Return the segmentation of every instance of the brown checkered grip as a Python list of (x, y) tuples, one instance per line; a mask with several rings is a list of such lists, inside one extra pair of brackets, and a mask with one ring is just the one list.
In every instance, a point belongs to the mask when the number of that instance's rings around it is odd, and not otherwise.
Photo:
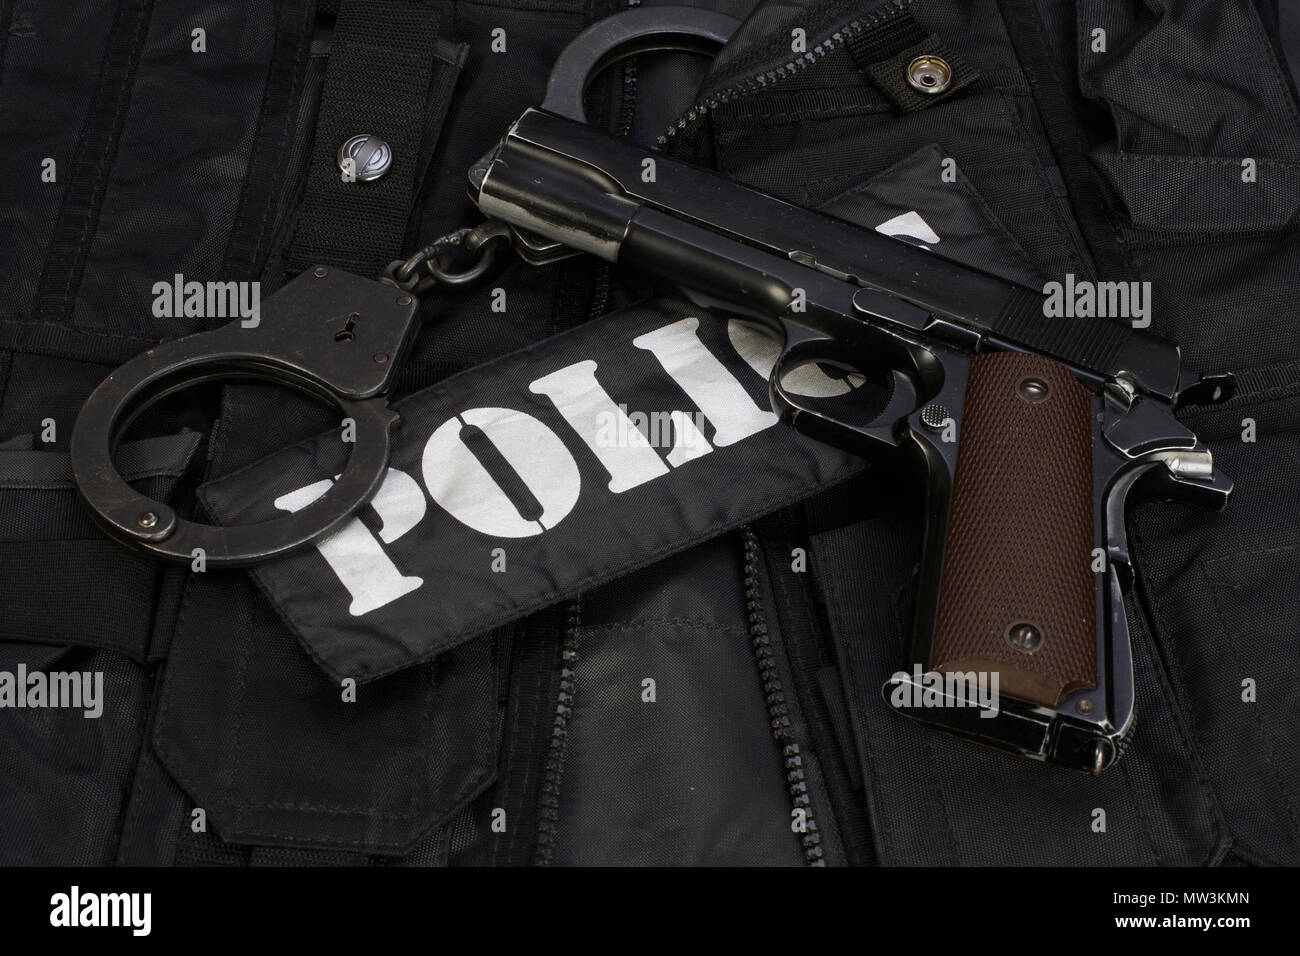
[(975, 357), (969, 375), (931, 661), (935, 671), (999, 671), (1000, 693), (1052, 707), (1068, 692), (1097, 685), (1095, 577), (1090, 565), (1093, 540), (1090, 394), (1067, 369), (1050, 359), (1032, 354), (1001, 352)]

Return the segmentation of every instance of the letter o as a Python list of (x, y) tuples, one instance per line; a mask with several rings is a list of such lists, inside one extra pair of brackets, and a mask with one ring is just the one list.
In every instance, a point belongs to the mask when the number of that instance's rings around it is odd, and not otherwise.
[[(474, 408), (444, 423), (430, 436), (422, 455), (422, 473), (430, 497), (453, 517), (470, 528), (494, 537), (517, 538), (535, 536), (558, 524), (577, 503), (581, 486), (580, 471), (571, 453), (557, 435), (538, 419), (517, 410), (501, 408)], [(542, 515), (535, 520), (525, 518), (461, 438), (462, 425), (474, 425), (484, 433), (542, 506)]]

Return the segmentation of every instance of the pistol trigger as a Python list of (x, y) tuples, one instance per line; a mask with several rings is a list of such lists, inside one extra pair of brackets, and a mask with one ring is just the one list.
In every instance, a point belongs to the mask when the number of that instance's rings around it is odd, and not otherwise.
[(917, 391), (912, 379), (897, 369), (890, 369), (891, 384), (890, 398), (885, 407), (876, 417), (880, 422), (888, 422), (891, 428), (898, 422), (903, 420), (917, 410), (919, 404)]

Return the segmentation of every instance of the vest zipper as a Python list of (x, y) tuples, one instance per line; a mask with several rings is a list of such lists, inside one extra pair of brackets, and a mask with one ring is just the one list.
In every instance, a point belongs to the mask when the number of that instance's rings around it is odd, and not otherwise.
[(792, 60), (743, 80), (693, 105), (656, 139), (657, 146), (663, 149), (677, 136), (698, 126), (708, 114), (719, 106), (751, 94), (765, 91), (768, 87), (816, 64), (822, 57), (873, 26), (885, 16), (894, 13), (897, 7), (892, 5), (866, 17), (850, 21), (816, 46)]
[[(628, 57), (623, 64), (621, 99), (616, 133), (620, 138), (627, 137), (631, 131), (636, 109), (638, 71), (635, 57)], [(641, 6), (641, 0), (627, 0), (626, 8), (630, 10)]]
[(794, 809), (803, 811), (804, 834), (801, 841), (806, 863), (811, 866), (825, 866), (819, 831), (813, 816), (809, 790), (804, 774), (801, 747), (794, 737), (778, 666), (767, 628), (762, 596), (759, 543), (756, 535), (748, 525), (741, 529), (745, 556), (744, 588), (749, 632), (770, 717), (773, 736), (781, 748), (786, 774), (786, 781)]
[(533, 862), (538, 866), (547, 866), (552, 863), (558, 831), (559, 800), (567, 748), (567, 729), (572, 713), (575, 685), (575, 668), (578, 657), (578, 629), (580, 625), (581, 600), (575, 600), (568, 605), (564, 640), (562, 645), (560, 676), (550, 742), (543, 770), (538, 801), (538, 830)]

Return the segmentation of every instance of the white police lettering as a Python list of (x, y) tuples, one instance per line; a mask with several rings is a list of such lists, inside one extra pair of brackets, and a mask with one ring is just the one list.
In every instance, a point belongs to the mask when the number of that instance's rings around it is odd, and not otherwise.
[[(623, 492), (667, 473), (668, 468), (649, 442), (602, 387), (595, 377), (597, 362), (584, 361), (566, 367), (532, 382), (528, 387), (531, 392), (547, 396), (567, 422), (594, 453), (610, 476), (609, 491), (616, 493)], [(624, 440), (615, 442), (601, 440), (600, 424), (613, 417), (623, 426), (617, 432)]]
[(776, 424), (779, 420), (776, 414), (757, 405), (724, 365), (698, 338), (699, 319), (689, 317), (633, 339), (633, 345), (653, 353), (665, 370), (687, 394), (715, 427), (713, 445), (721, 447), (732, 444)]
[[(525, 413), (506, 408), (475, 408), (445, 422), (430, 437), (423, 452), (422, 467), (426, 487), (433, 500), (456, 519), (478, 532), (497, 537), (515, 538), (535, 536), (558, 524), (577, 502), (581, 487), (578, 466), (562, 441), (544, 423)], [(466, 443), (461, 432), (468, 426), (479, 429), (519, 478), (540, 507), (540, 514), (526, 518)]]
[[(360, 616), (386, 604), (423, 585), (422, 577), (403, 575), (365, 525), (354, 516), (334, 533), (316, 543), (316, 548), (352, 596), (350, 615)], [(381, 520), (380, 539), (387, 544), (395, 541), (417, 524), (427, 510), (425, 497), (417, 482), (410, 475), (390, 467), (380, 488), (370, 504)], [(276, 499), (273, 503), (277, 509), (292, 512), (299, 511), (324, 494), (333, 484), (333, 480), (326, 479), (298, 489)]]
[[(446, 513), (473, 530), (495, 538), (535, 537), (558, 525), (579, 501), (581, 478), (577, 463), (564, 442), (542, 421), (516, 409), (472, 408), (438, 426), (424, 446), (421, 467), (426, 492)], [(616, 493), (638, 487), (714, 450), (688, 412), (669, 412), (674, 438), (673, 447), (662, 457), (596, 380), (597, 363), (587, 359), (543, 376), (528, 384), (531, 393), (545, 395), (610, 475), (609, 490)], [(776, 425), (778, 416), (756, 404), (730, 370), (698, 338), (699, 319), (688, 317), (635, 338), (632, 344), (652, 353), (668, 374), (713, 425), (715, 446), (727, 446)], [(352, 595), (351, 614), (360, 616), (386, 605), (423, 585), (419, 577), (405, 576), (362, 522), (354, 518), (335, 534), (317, 543), (319, 552)], [(381, 541), (390, 544), (423, 518), (425, 502), (414, 479), (392, 468), (373, 506), (385, 523)], [(324, 493), (332, 482), (322, 480), (275, 499), (277, 509), (297, 511)], [(760, 374), (772, 363), (745, 334), (730, 334), (737, 352)], [(819, 372), (803, 381), (810, 394), (839, 394), (848, 386)], [(483, 458), (497, 456), (518, 480), (512, 497)], [(611, 431), (627, 437), (618, 443), (599, 440), (601, 419), (625, 426)]]
[(677, 467), (711, 452), (712, 448), (703, 434), (697, 427), (689, 414), (678, 409), (670, 413), (674, 437), (674, 445), (667, 455), (667, 461), (672, 467)]

